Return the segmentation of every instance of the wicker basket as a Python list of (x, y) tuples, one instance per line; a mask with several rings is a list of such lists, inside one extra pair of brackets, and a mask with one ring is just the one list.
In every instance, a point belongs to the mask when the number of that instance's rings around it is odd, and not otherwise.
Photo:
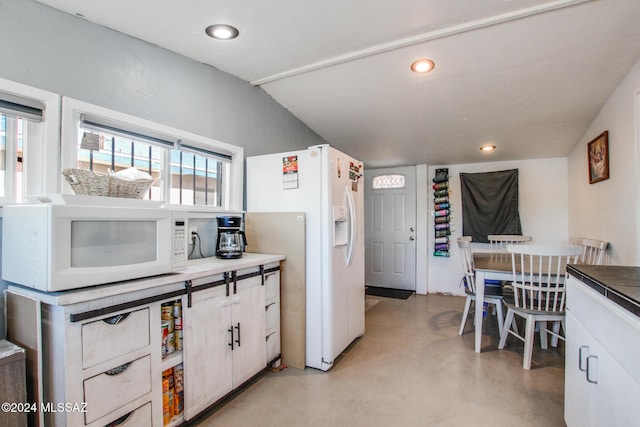
[(113, 176), (98, 174), (88, 170), (78, 169), (66, 169), (61, 172), (77, 196), (78, 195), (98, 196), (123, 198), (142, 199), (153, 183), (155, 179), (141, 179), (130, 181), (121, 179)]

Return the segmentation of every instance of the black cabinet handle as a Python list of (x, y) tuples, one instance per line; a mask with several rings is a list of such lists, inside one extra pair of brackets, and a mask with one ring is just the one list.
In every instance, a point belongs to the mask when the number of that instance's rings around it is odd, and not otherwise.
[(235, 341), (240, 348), (241, 344), (240, 329), (240, 325), (239, 321), (236, 327), (235, 327), (237, 331), (237, 339)]
[(231, 348), (231, 350), (234, 350), (233, 327), (230, 327), (228, 330), (228, 331), (230, 334), (230, 342), (228, 344)]

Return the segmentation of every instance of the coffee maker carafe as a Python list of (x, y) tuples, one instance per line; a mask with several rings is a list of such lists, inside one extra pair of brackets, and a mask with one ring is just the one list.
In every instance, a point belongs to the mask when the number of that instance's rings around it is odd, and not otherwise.
[(244, 248), (247, 244), (246, 237), (244, 231), (240, 230), (242, 219), (241, 217), (229, 216), (217, 216), (217, 230), (216, 257), (225, 259), (240, 258), (244, 252)]

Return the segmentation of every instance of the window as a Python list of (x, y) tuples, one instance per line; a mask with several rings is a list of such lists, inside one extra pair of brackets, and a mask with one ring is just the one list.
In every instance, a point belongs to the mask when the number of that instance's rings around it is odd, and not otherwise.
[(391, 175), (382, 175), (374, 177), (372, 181), (372, 185), (373, 189), (384, 189), (405, 188), (405, 175), (393, 174)]
[(0, 202), (23, 202), (28, 195), (42, 194), (56, 191), (56, 180), (52, 178), (57, 165), (58, 151), (59, 97), (54, 94), (0, 78)]
[(86, 169), (103, 174), (131, 167), (147, 173), (155, 179), (154, 183), (146, 197), (153, 200), (164, 200), (177, 205), (207, 206), (225, 209), (240, 209), (242, 201), (241, 194), (241, 184), (243, 153), (241, 148), (222, 143), (127, 115), (65, 98), (63, 102), (63, 140), (74, 130), (76, 143), (73, 148), (63, 146), (63, 170), (68, 167)]

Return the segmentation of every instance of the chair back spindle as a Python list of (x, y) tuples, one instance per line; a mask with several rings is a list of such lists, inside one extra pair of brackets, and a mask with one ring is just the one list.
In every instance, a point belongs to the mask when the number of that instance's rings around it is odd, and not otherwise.
[(507, 245), (524, 244), (529, 244), (533, 238), (531, 236), (521, 235), (487, 235), (490, 244), (490, 248), (492, 253), (507, 253)]
[(508, 245), (507, 249), (512, 255), (514, 302), (516, 307), (528, 310), (554, 312), (563, 312), (565, 307), (565, 297), (566, 265), (570, 263), (577, 263), (582, 249), (576, 246), (570, 247)]
[(608, 242), (599, 240), (591, 239), (582, 239), (581, 243), (582, 253), (580, 257), (579, 262), (583, 264), (598, 265), (602, 265), (604, 262), (604, 258), (606, 250), (608, 246)]

